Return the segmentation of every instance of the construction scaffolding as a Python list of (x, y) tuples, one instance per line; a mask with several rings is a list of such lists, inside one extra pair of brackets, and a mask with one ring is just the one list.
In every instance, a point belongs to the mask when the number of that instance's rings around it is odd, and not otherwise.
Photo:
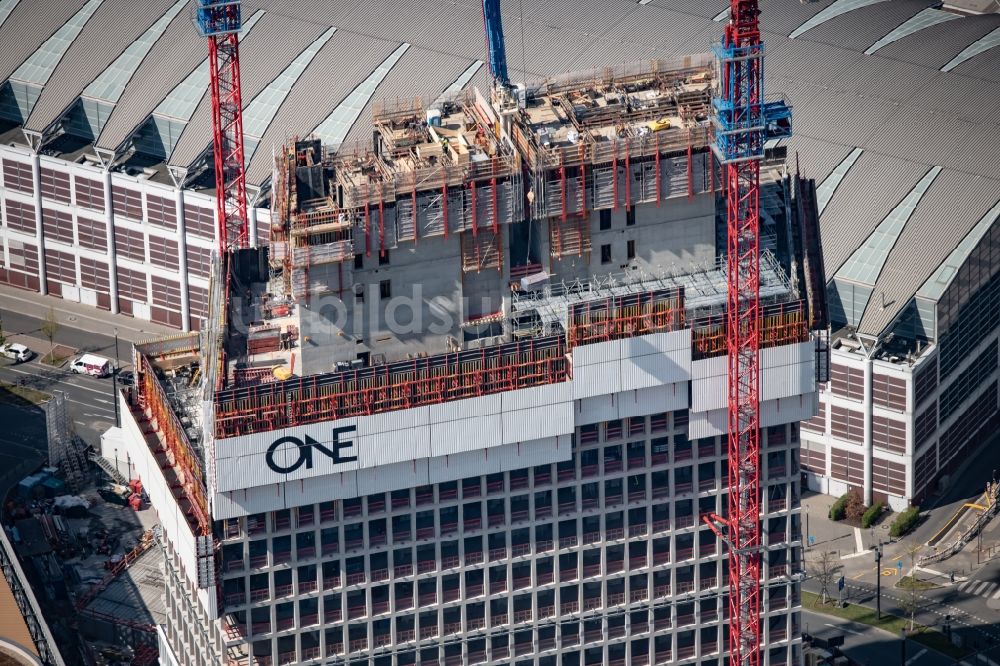
[[(421, 238), (468, 233), (472, 238), (467, 271), (489, 266), (502, 269), (501, 226), (522, 220), (523, 193), (520, 157), (495, 137), (496, 119), (473, 92), (462, 92), (440, 103), (431, 114), (420, 99), (378, 104), (373, 113), (376, 142), (341, 146), (335, 154), (324, 149), (316, 139), (293, 140), (275, 157), (270, 266), (283, 275), (280, 283), (283, 293), (299, 300), (328, 286), (310, 283), (310, 270), (323, 264), (340, 264), (359, 254), (381, 256), (388, 250)], [(496, 240), (496, 255), (477, 261), (475, 249), (493, 254), (479, 239), (482, 233)], [(337, 292), (344, 288), (342, 275)]]
[[(148, 354), (157, 350), (148, 349), (148, 345), (143, 348), (136, 346), (133, 356), (136, 373), (136, 385), (129, 393), (129, 403), (132, 413), (143, 432), (147, 444), (154, 455), (181, 510), (186, 516), (188, 524), (195, 536), (211, 535), (211, 522), (205, 492), (205, 481), (199, 453), (192, 445), (162, 386)], [(163, 350), (159, 356), (163, 360), (170, 358), (171, 352)]]
[(564, 337), (551, 336), (396, 362), (388, 364), (221, 391), (215, 395), (215, 437), (220, 439), (355, 416), (368, 415), (486, 395), (564, 381), (569, 378), (569, 365)]
[(51, 400), (45, 404), (46, 423), (49, 465), (57, 467), (62, 471), (67, 487), (71, 492), (78, 493), (88, 481), (87, 461), (83, 443), (75, 436), (67, 409), (65, 395), (61, 392), (56, 392)]
[(602, 299), (573, 304), (570, 308), (567, 334), (570, 347), (655, 333), (683, 329), (685, 318), (683, 289), (649, 291), (644, 293), (618, 295)]
[[(758, 327), (760, 331), (760, 349), (803, 342), (810, 340), (805, 301), (801, 300), (766, 304), (761, 304)], [(692, 333), (692, 354), (694, 359), (709, 358), (726, 354), (726, 319), (724, 310), (698, 316), (691, 321)]]
[[(659, 60), (562, 75), (528, 89), (528, 102), (509, 129), (509, 136), (532, 175), (532, 216), (560, 220), (562, 229), (570, 219), (596, 209), (629, 209), (639, 203), (656, 203), (675, 196), (689, 196), (714, 189), (713, 164), (708, 148), (711, 140), (708, 123), (714, 73), (709, 55), (672, 60)], [(561, 245), (563, 234), (553, 234), (553, 258), (574, 253)]]

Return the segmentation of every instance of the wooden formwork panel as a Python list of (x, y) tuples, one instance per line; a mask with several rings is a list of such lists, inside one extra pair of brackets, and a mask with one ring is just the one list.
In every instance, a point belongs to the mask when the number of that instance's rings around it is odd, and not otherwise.
[(488, 229), (484, 229), (476, 233), (469, 231), (461, 232), (462, 272), (479, 272), (486, 269), (502, 270), (503, 261), (502, 244), (502, 230), (498, 233)]

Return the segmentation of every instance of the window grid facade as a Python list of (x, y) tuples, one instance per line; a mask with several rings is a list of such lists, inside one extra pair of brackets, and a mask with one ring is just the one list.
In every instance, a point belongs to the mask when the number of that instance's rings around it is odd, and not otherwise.
[[(519, 655), (534, 665), (559, 654), (565, 663), (656, 664), (689, 657), (720, 663), (726, 616), (726, 558), (717, 553), (717, 539), (700, 521), (701, 514), (724, 511), (725, 492), (721, 485), (726, 468), (721, 437), (688, 442), (686, 411), (669, 431), (665, 414), (595, 424), (598, 437), (585, 443), (581, 427), (573, 458), (565, 462), (217, 522), (223, 543), (224, 630), (230, 642), (250, 644), (260, 663), (297, 663), (327, 656), (346, 657), (393, 646), (399, 663), (415, 663), (408, 659), (444, 659), (446, 663), (496, 663)], [(801, 567), (798, 482), (797, 428), (783, 426), (769, 430), (765, 441), (766, 543), (780, 546), (766, 555), (767, 587), (764, 624), (772, 665), (790, 662), (788, 638), (799, 634), (798, 587), (786, 579)], [(692, 593), (691, 602), (669, 602), (668, 596)]]

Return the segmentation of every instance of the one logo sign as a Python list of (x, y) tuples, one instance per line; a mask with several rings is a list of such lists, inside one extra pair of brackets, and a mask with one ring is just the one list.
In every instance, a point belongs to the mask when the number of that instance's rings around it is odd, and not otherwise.
[(843, 590), (845, 586), (845, 580), (844, 576), (841, 576), (838, 580), (838, 590)]
[(303, 440), (296, 437), (286, 436), (275, 440), (267, 450), (265, 458), (267, 466), (272, 470), (280, 474), (292, 473), (304, 465), (306, 469), (312, 469), (314, 450), (333, 460), (334, 464), (338, 464), (357, 461), (357, 456), (347, 455), (353, 447), (353, 440), (340, 440), (340, 434), (356, 431), (355, 426), (347, 426), (333, 429), (331, 442), (329, 448), (306, 435)]

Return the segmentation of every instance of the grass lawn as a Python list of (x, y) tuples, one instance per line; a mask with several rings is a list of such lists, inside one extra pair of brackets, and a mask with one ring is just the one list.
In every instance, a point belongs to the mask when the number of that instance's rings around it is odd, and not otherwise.
[(38, 405), (48, 401), (51, 397), (49, 394), (26, 387), (14, 385), (4, 382), (0, 382), (0, 403), (11, 404), (24, 404), (25, 402)]
[[(883, 613), (880, 621), (876, 619), (876, 610), (850, 603), (844, 608), (837, 607), (834, 603), (822, 604), (819, 595), (802, 590), (803, 605), (816, 612), (876, 627), (887, 631), (898, 637), (901, 630), (909, 630), (909, 620)], [(970, 649), (956, 647), (941, 633), (922, 625), (914, 624), (914, 632), (907, 635), (910, 639), (954, 659), (960, 659), (971, 653)]]
[(902, 589), (912, 589), (918, 591), (920, 591), (939, 588), (940, 586), (928, 581), (924, 581), (907, 576), (900, 579), (900, 580), (895, 586)]

